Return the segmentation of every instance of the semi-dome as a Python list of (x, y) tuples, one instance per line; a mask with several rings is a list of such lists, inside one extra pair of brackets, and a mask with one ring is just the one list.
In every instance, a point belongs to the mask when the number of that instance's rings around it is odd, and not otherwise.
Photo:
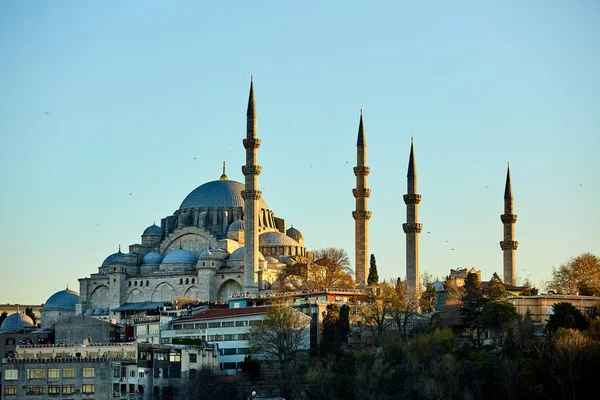
[(301, 232), (293, 227), (291, 227), (288, 229), (286, 231), (286, 235), (296, 240), (303, 239), (303, 236)]
[(12, 314), (5, 318), (0, 327), (0, 330), (18, 330), (30, 327), (34, 327), (33, 320), (28, 316), (19, 312), (17, 312)]
[(163, 260), (163, 258), (161, 254), (157, 252), (153, 251), (144, 256), (142, 261), (142, 265), (159, 265)]
[(163, 229), (155, 224), (153, 224), (144, 230), (142, 236), (158, 236), (162, 237), (163, 235)]
[(298, 242), (290, 237), (280, 232), (264, 232), (259, 237), (259, 246), (299, 246)]
[(280, 264), (280, 261), (276, 258), (271, 256), (267, 256), (266, 255), (265, 260), (268, 264)]
[[(232, 261), (244, 261), (245, 247), (241, 247), (237, 249), (230, 255), (229, 260)], [(258, 255), (259, 262), (260, 261), (265, 261), (265, 258), (261, 252), (259, 250)]]
[(244, 229), (244, 224), (243, 220), (239, 219), (231, 223), (228, 229), (228, 232), (235, 231), (243, 231)]
[(172, 251), (165, 256), (161, 264), (196, 264), (197, 260), (195, 255), (188, 251), (183, 249), (179, 249)]
[(120, 252), (116, 253), (114, 253), (108, 256), (103, 262), (101, 266), (104, 267), (110, 266), (113, 260)]
[[(206, 183), (193, 190), (183, 201), (179, 209), (181, 211), (193, 209), (212, 209), (243, 208), (244, 202), (241, 193), (244, 189), (244, 184), (229, 180), (218, 180)], [(269, 209), (262, 197), (259, 201), (259, 209)]]
[(45, 302), (43, 310), (45, 311), (54, 310), (75, 310), (76, 305), (80, 302), (80, 295), (76, 292), (71, 290), (67, 289), (57, 292), (50, 296), (46, 302)]

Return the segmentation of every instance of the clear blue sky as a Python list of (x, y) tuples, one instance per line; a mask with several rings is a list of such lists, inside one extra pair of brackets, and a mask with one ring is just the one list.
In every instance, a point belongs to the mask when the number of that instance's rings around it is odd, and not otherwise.
[(67, 285), (79, 291), (78, 278), (94, 273), (107, 255), (138, 241), (144, 228), (174, 212), (188, 193), (200, 184), (220, 177), (222, 160), (227, 160), (229, 179), (243, 181), (240, 166), (245, 162), (242, 144), (250, 70), (254, 74), (260, 139), (261, 188), (268, 207), (304, 233), (307, 248), (342, 247), (354, 256), (353, 186), (359, 109), (363, 106), (368, 148), (371, 196), (370, 249), (377, 257), (380, 278), (405, 276), (404, 195), (411, 133), (414, 133), (421, 202), (421, 269), (443, 278), (454, 267), (477, 267), (487, 280), (495, 271), (502, 274), (501, 221), (506, 164), (510, 159), (515, 199), (518, 277), (539, 282), (550, 277), (551, 268), (585, 251), (600, 255), (600, 75), (600, 7), (597, 1), (468, 1), (390, 2), (314, 1), (164, 2), (150, 1), (26, 2), (0, 1), (0, 269), (0, 303), (39, 303)]

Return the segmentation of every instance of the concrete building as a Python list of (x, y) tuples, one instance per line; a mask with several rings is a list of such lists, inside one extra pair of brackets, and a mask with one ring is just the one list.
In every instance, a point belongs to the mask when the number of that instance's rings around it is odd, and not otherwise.
[(88, 345), (45, 345), (19, 346), (12, 358), (3, 358), (2, 391), (2, 399), (21, 399), (25, 398), (48, 399), (160, 399), (169, 394), (176, 395), (179, 388), (186, 384), (187, 380), (195, 376), (195, 372), (203, 368), (218, 369), (219, 363), (219, 355), (215, 346), (179, 346), (151, 345), (132, 343)]
[(416, 292), (420, 290), (419, 250), (419, 235), (422, 230), (422, 224), (418, 222), (418, 207), (421, 200), (421, 195), (417, 193), (417, 172), (414, 151), (414, 144), (411, 138), (411, 145), (407, 176), (407, 194), (404, 195), (404, 201), (406, 205), (407, 217), (407, 222), (403, 224), (403, 229), (406, 235), (406, 281), (407, 289), (412, 292)]
[(537, 330), (537, 333), (543, 333), (543, 330), (550, 317), (554, 313), (553, 306), (558, 303), (566, 302), (571, 304), (582, 312), (583, 315), (588, 315), (594, 306), (600, 306), (600, 297), (590, 296), (562, 295), (547, 295), (525, 296), (512, 296), (506, 300), (515, 305), (517, 311), (520, 315), (524, 315), (529, 311), (531, 317)]
[(361, 109), (357, 143), (357, 164), (354, 168), (354, 173), (356, 177), (356, 187), (353, 191), (356, 203), (356, 210), (351, 213), (355, 221), (355, 279), (356, 283), (365, 285), (367, 283), (369, 266), (368, 233), (368, 223), (372, 213), (368, 209), (368, 201), (371, 191), (367, 186), (367, 178), (370, 172), (370, 168), (366, 165), (367, 159), (367, 146), (363, 123), (362, 109)]
[[(250, 350), (250, 346), (247, 340), (249, 328), (259, 321), (263, 320), (269, 309), (267, 305), (257, 307), (218, 309), (214, 309), (198, 315), (172, 321), (169, 325), (169, 329), (162, 332), (161, 337), (162, 343), (179, 344), (190, 344), (213, 343), (218, 346), (220, 357), (220, 369), (223, 374), (234, 375), (240, 370), (241, 364)], [(302, 349), (309, 349), (309, 332), (306, 332), (306, 342)], [(306, 315), (298, 312), (299, 317), (308, 321), (311, 318)]]
[(500, 246), (503, 252), (503, 257), (504, 283), (516, 285), (516, 264), (515, 257), (519, 242), (514, 240), (514, 227), (518, 216), (514, 212), (514, 204), (510, 172), (510, 166), (508, 166), (505, 186), (504, 201), (504, 214), (501, 215), (501, 219), (504, 229), (503, 241), (500, 242)]

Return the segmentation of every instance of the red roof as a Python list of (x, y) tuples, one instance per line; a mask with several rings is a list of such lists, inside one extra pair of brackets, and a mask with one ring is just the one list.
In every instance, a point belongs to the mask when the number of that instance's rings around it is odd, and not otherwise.
[(238, 308), (216, 309), (212, 309), (200, 314), (191, 317), (179, 319), (178, 321), (191, 321), (208, 319), (223, 318), (251, 315), (259, 314), (263, 314), (267, 312), (270, 308), (269, 306), (263, 306), (261, 307)]

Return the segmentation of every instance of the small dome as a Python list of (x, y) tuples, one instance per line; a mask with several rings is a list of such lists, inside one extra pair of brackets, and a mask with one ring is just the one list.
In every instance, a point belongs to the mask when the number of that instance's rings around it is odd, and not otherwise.
[(179, 249), (172, 251), (165, 256), (162, 262), (164, 264), (196, 264), (197, 260), (195, 255), (188, 251), (183, 249)]
[(28, 316), (21, 313), (17, 312), (12, 314), (5, 318), (0, 327), (0, 330), (18, 330), (30, 327), (34, 327), (33, 320)]
[(158, 236), (162, 237), (163, 235), (163, 229), (155, 224), (153, 224), (144, 230), (142, 236)]
[[(245, 247), (241, 247), (237, 249), (230, 255), (229, 260), (232, 261), (244, 261)], [(260, 261), (265, 261), (265, 258), (259, 250), (258, 255), (259, 262)]]
[(94, 316), (99, 316), (104, 314), (104, 310), (100, 308), (99, 309), (95, 309), (93, 313)]
[(294, 239), (295, 240), (303, 239), (303, 236), (301, 232), (293, 227), (291, 227), (288, 229), (286, 231), (286, 235)]
[(110, 263), (110, 265), (117, 264), (123, 264), (127, 263), (127, 261), (124, 254), (120, 252), (113, 257)]
[(80, 295), (76, 292), (68, 289), (54, 293), (45, 303), (43, 309), (44, 311), (57, 310), (75, 310), (76, 305), (80, 302)]
[(265, 232), (259, 236), (259, 246), (292, 246), (294, 247), (299, 245), (297, 241), (286, 235), (280, 232)]
[(101, 266), (104, 267), (110, 266), (112, 262), (112, 261), (120, 252), (118, 253), (114, 253), (108, 256), (103, 262)]
[(280, 262), (277, 258), (270, 256), (266, 256), (265, 259), (268, 264), (280, 264)]
[(93, 315), (94, 311), (94, 309), (90, 309), (92, 308), (85, 310), (84, 315)]
[(206, 249), (199, 255), (198, 259), (212, 259), (214, 258), (213, 253), (209, 250), (211, 249)]
[(243, 231), (244, 229), (244, 224), (243, 220), (239, 219), (238, 219), (231, 224), (228, 229), (228, 232), (235, 231)]
[(142, 261), (142, 265), (159, 265), (163, 260), (163, 258), (161, 254), (157, 252), (153, 251), (144, 256)]

